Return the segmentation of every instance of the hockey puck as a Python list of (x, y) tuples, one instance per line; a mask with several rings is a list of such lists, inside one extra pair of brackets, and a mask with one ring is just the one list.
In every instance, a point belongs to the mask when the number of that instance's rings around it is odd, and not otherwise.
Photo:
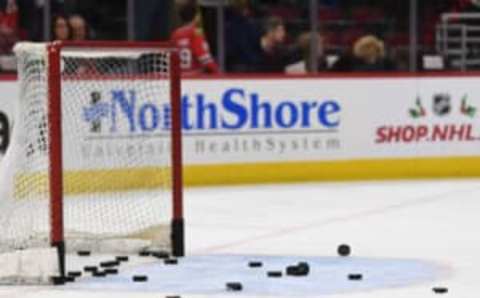
[(258, 261), (250, 261), (248, 264), (249, 267), (254, 268), (258, 268), (263, 266), (262, 262)]
[(435, 287), (432, 289), (434, 293), (439, 294), (443, 294), (448, 293), (448, 288), (444, 287)]
[(227, 285), (226, 286), (227, 290), (232, 291), (241, 291), (243, 288), (242, 284), (239, 282), (229, 282), (225, 284)]
[(92, 276), (97, 277), (105, 277), (107, 274), (103, 271), (95, 271), (97, 272), (92, 272)]
[(295, 265), (290, 265), (292, 266), (287, 266), (286, 270), (286, 274), (292, 276), (298, 276), (298, 267)]
[(98, 267), (96, 266), (85, 266), (84, 269), (85, 272), (96, 272), (98, 271)]
[(297, 265), (292, 265), (287, 267), (286, 270), (286, 274), (290, 276), (296, 276), (298, 277), (303, 276), (307, 276), (309, 272), (309, 268), (308, 264), (300, 264), (300, 263)]
[(140, 251), (139, 254), (139, 256), (144, 257), (146, 257), (151, 256), (151, 252), (149, 251)]
[(181, 296), (167, 296), (164, 298), (181, 298)]
[(117, 256), (116, 259), (116, 261), (121, 262), (127, 262), (129, 261), (129, 257), (127, 256)]
[(71, 276), (66, 276), (65, 278), (64, 276), (64, 281), (67, 282), (73, 282), (75, 281), (75, 277)]
[(309, 274), (310, 268), (309, 264), (306, 262), (299, 262), (297, 266), (297, 272), (299, 276), (305, 276)]
[(351, 251), (351, 249), (349, 245), (345, 244), (341, 244), (340, 246), (339, 244), (337, 251), (340, 256), (345, 257), (350, 255)]
[(76, 253), (80, 256), (90, 256), (91, 254), (91, 252), (90, 251), (82, 250), (83, 251), (79, 251)]
[(108, 268), (104, 270), (105, 273), (111, 275), (119, 274), (118, 273), (118, 269), (112, 268)]
[(362, 280), (363, 278), (362, 274), (349, 274), (348, 277), (349, 280), (353, 280), (355, 281)]
[(280, 271), (268, 271), (267, 274), (268, 277), (282, 277), (282, 272)]
[(104, 262), (102, 262), (101, 261), (100, 266), (104, 268), (109, 268), (114, 267), (119, 265), (121, 263), (118, 261), (108, 261)]
[(148, 280), (148, 276), (144, 275), (136, 275), (132, 277), (132, 280), (135, 282), (146, 282)]
[(176, 259), (170, 258), (168, 259), (164, 259), (164, 264), (169, 265), (174, 265), (178, 264), (178, 260)]
[(64, 285), (65, 283), (65, 281), (64, 277), (60, 276), (54, 276), (50, 278), (53, 285)]
[(67, 275), (71, 277), (80, 277), (82, 274), (82, 272), (78, 271), (69, 271)]
[(158, 252), (153, 252), (151, 253), (153, 257), (160, 259), (166, 259), (170, 257), (169, 253), (168, 252), (160, 251), (156, 251)]

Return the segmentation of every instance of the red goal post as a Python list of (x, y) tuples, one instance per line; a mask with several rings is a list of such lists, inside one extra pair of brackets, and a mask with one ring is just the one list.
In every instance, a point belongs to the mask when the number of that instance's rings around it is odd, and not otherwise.
[(48, 91), (49, 103), (48, 107), (50, 140), (49, 147), (50, 169), (50, 200), (51, 232), (50, 239), (52, 245), (58, 248), (60, 259), (60, 271), (65, 273), (65, 249), (63, 209), (63, 177), (62, 126), (62, 64), (62, 51), (70, 49), (80, 50), (85, 49), (105, 49), (110, 50), (127, 49), (161, 49), (168, 52), (170, 56), (169, 67), (171, 118), (171, 152), (172, 174), (172, 211), (173, 217), (171, 223), (171, 235), (172, 255), (179, 256), (184, 256), (184, 226), (183, 213), (182, 184), (182, 147), (181, 118), (180, 64), (178, 51), (171, 43), (147, 42), (87, 41), (83, 42), (64, 42), (54, 41), (47, 46), (48, 58)]

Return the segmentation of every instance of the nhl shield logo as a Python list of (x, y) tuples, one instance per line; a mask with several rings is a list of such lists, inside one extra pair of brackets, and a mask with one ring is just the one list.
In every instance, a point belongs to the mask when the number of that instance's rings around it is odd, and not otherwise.
[(435, 94), (433, 98), (433, 112), (438, 116), (444, 116), (449, 114), (451, 110), (451, 97), (449, 94), (443, 93), (441, 94)]

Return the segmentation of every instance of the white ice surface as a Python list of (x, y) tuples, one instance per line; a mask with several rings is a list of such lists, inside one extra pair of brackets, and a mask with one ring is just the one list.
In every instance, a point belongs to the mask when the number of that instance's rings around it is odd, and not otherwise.
[[(344, 183), (236, 187), (187, 190), (185, 194), (188, 258), (182, 261), (192, 266), (202, 259), (211, 258), (211, 267), (204, 269), (205, 291), (191, 292), (184, 288), (172, 293), (173, 282), (183, 283), (187, 280), (198, 281), (198, 272), (186, 270), (180, 273), (182, 265), (171, 275), (165, 273), (165, 266), (147, 264), (121, 269), (122, 276), (98, 281), (85, 278), (68, 287), (0, 287), (0, 298), (46, 297), (51, 298), (67, 297), (104, 298), (163, 297), (167, 294), (180, 294), (185, 297), (266, 297), (265, 284), (273, 281), (259, 282), (263, 276), (242, 274), (241, 264), (248, 258), (262, 258), (273, 267), (304, 259), (310, 261), (315, 279), (305, 283), (305, 287), (311, 289), (297, 296), (325, 297), (372, 298), (415, 298), (432, 297), (432, 286), (445, 286), (449, 288), (448, 297), (477, 297), (480, 284), (480, 237), (478, 231), (480, 224), (480, 180), (445, 180), (441, 181)], [(226, 270), (225, 266), (250, 288), (242, 293), (228, 293), (221, 290), (225, 281), (233, 277), (220, 274), (209, 274), (208, 270)], [(135, 272), (151, 274), (152, 281), (168, 275), (169, 285), (161, 290), (152, 282), (140, 287), (126, 280)], [(353, 268), (361, 270), (373, 279), (366, 280), (362, 285), (346, 283), (337, 278)], [(349, 243), (353, 250), (353, 258), (346, 260), (343, 266), (331, 266), (337, 262), (336, 248), (339, 243)], [(287, 289), (293, 287), (286, 279), (273, 286)], [(326, 288), (312, 285), (324, 283), (331, 291), (321, 292)], [(398, 282), (404, 280), (407, 284), (387, 284), (386, 280)], [(181, 281), (172, 280), (174, 275), (181, 276)], [(268, 292), (275, 297), (277, 292)]]

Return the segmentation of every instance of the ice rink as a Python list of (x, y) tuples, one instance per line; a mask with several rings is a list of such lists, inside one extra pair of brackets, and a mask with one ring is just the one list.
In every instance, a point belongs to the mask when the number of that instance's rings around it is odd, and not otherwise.
[[(62, 287), (0, 287), (0, 298), (48, 297), (103, 298), (163, 297), (175, 294), (184, 297), (302, 297), (397, 298), (451, 297), (466, 298), (477, 297), (480, 284), (480, 242), (478, 234), (480, 223), (480, 180), (440, 180), (434, 181), (363, 182), (302, 184), (211, 188), (185, 190), (185, 215), (187, 226), (187, 258), (180, 260), (179, 265), (165, 265), (158, 261), (148, 262), (141, 265), (120, 267), (120, 275), (101, 279), (83, 278), (75, 283)], [(299, 261), (308, 261), (311, 270), (307, 277), (267, 278), (267, 270), (280, 270)], [(353, 254), (347, 258), (337, 256), (337, 246), (342, 243), (350, 244)], [(243, 282), (243, 292), (227, 292), (224, 284), (229, 281)], [(149, 274), (150, 280), (146, 283), (132, 283), (132, 274)], [(448, 287), (449, 293), (442, 295), (434, 294), (431, 289), (437, 286)], [(347, 277), (348, 273), (363, 273), (363, 281), (350, 281)], [(248, 268), (248, 260), (263, 261), (263, 268)]]

